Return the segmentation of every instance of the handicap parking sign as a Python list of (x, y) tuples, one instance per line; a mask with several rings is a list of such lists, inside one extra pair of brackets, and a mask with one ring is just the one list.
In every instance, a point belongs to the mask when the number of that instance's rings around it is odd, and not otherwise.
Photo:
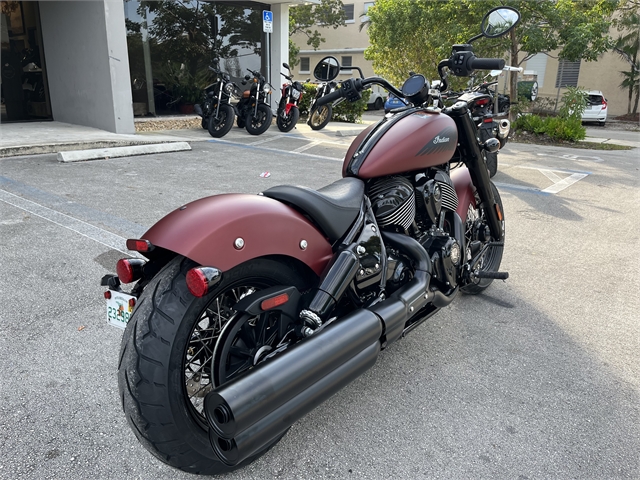
[(264, 10), (263, 13), (263, 31), (266, 33), (272, 33), (273, 31), (273, 12), (271, 11)]

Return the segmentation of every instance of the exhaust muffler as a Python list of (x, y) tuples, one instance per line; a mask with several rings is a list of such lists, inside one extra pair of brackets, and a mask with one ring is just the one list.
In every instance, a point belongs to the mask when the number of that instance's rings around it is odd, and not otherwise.
[(504, 139), (508, 137), (510, 130), (510, 124), (509, 120), (503, 119), (499, 121), (498, 128), (498, 135), (499, 139)]

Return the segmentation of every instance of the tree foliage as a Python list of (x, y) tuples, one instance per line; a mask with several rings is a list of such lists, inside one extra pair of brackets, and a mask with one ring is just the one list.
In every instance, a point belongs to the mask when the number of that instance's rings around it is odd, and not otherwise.
[(341, 26), (345, 25), (346, 16), (343, 7), (343, 2), (340, 0), (321, 0), (320, 4), (299, 5), (291, 7), (289, 13), (289, 61), (291, 66), (295, 66), (299, 61), (297, 57), (301, 48), (290, 39), (295, 33), (303, 33), (307, 38), (306, 44), (316, 50), (319, 48), (320, 44), (326, 41), (318, 30), (313, 27), (320, 25), (336, 29)]
[[(617, 28), (621, 32), (616, 41), (614, 51), (619, 54), (622, 59), (627, 62), (629, 66), (629, 70), (619, 72), (623, 77), (620, 87), (628, 91), (628, 109), (627, 113), (637, 113), (640, 99), (640, 57), (639, 53), (640, 41), (640, 0), (628, 0), (621, 5), (619, 18), (616, 21)], [(632, 100), (635, 92), (635, 102)]]
[[(483, 15), (494, 6), (505, 5), (513, 7), (521, 12), (522, 18), (520, 24), (504, 39), (482, 39), (474, 43), (474, 50), (477, 56), (504, 58), (513, 66), (519, 66), (535, 54), (559, 51), (559, 57), (572, 61), (580, 59), (592, 61), (612, 46), (612, 40), (608, 33), (611, 23), (611, 17), (619, 0), (596, 0), (592, 1), (572, 0), (489, 0), (481, 2), (473, 0), (378, 0), (368, 12), (371, 22), (369, 29), (370, 46), (365, 52), (365, 58), (372, 60), (375, 71), (396, 83), (403, 81), (411, 70), (425, 74), (429, 78), (437, 78), (437, 64), (441, 59), (449, 57), (452, 44), (465, 42), (479, 32)], [(517, 74), (513, 72), (511, 83), (511, 95), (515, 99)]]

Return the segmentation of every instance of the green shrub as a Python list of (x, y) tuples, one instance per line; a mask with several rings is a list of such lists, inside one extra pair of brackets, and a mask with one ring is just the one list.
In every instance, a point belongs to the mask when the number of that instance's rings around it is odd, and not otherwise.
[(514, 121), (513, 126), (516, 131), (524, 131), (540, 135), (544, 134), (556, 141), (569, 141), (573, 142), (584, 139), (586, 135), (586, 129), (582, 126), (580, 118), (571, 117), (567, 118), (559, 117), (547, 117), (543, 118), (537, 115), (523, 115), (519, 117)]
[[(354, 123), (358, 123), (361, 119), (363, 112), (367, 109), (367, 104), (371, 91), (366, 90), (362, 92), (362, 98), (356, 102), (343, 101), (333, 109), (332, 120)], [(311, 100), (315, 97), (318, 85), (310, 83), (303, 84), (304, 89), (304, 93), (299, 105), (299, 110), (302, 115), (308, 115)]]
[(567, 87), (567, 91), (562, 95), (562, 105), (558, 112), (559, 117), (564, 118), (572, 118), (580, 120), (585, 110), (588, 96), (586, 92), (579, 87)]

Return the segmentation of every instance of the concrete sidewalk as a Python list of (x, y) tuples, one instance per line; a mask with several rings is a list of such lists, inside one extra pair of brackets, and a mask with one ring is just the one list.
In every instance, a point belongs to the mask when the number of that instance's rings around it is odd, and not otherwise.
[[(8, 123), (0, 125), (0, 158), (12, 156), (41, 154), (93, 149), (166, 143), (207, 141), (212, 139), (206, 130), (199, 128), (176, 130), (162, 130), (132, 134), (117, 134), (90, 127), (74, 125), (55, 121), (44, 122)], [(376, 122), (380, 117), (373, 116), (364, 119), (362, 124), (353, 124), (337, 122), (330, 122), (322, 131), (315, 131), (305, 124), (300, 122), (290, 133), (314, 140), (333, 140), (355, 136), (370, 124)], [(259, 139), (248, 134), (245, 130), (234, 127), (229, 135), (233, 137), (242, 136)], [(274, 125), (260, 137), (268, 137), (276, 135), (290, 135), (280, 132)], [(168, 126), (173, 119), (160, 117), (157, 121), (166, 121)]]

